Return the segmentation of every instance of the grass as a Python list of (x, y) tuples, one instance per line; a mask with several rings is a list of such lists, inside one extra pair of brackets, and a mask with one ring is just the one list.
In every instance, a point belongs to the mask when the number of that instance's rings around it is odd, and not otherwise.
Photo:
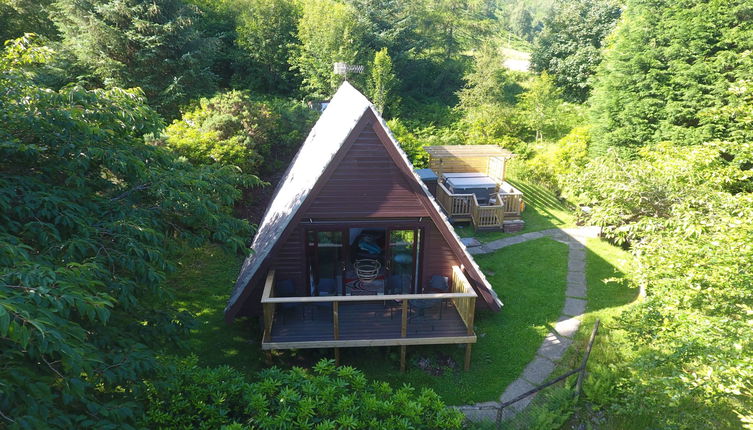
[(575, 218), (567, 206), (548, 190), (543, 187), (523, 181), (507, 179), (509, 182), (523, 193), (526, 206), (521, 218), (525, 221), (525, 227), (522, 232), (512, 233), (506, 233), (495, 231), (475, 231), (472, 226), (467, 224), (456, 226), (456, 232), (462, 237), (474, 237), (485, 243), (502, 238), (521, 234), (555, 228), (566, 228), (575, 226)]
[[(599, 369), (606, 368), (619, 361), (621, 356), (630, 355), (630, 351), (621, 351), (614, 349), (622, 345), (629, 345), (630, 343), (616, 342), (617, 337), (622, 336), (615, 319), (635, 303), (638, 296), (638, 290), (629, 286), (627, 281), (633, 262), (632, 256), (627, 252), (600, 239), (589, 239), (587, 243), (586, 260), (587, 297), (588, 301), (579, 331), (576, 333), (574, 345), (569, 349), (554, 374), (560, 374), (580, 365), (585, 348), (596, 320), (600, 319), (600, 327), (588, 363), (589, 376), (584, 383), (584, 398), (591, 396), (602, 396), (598, 391), (602, 389), (610, 390), (610, 384), (603, 381)], [(604, 423), (602, 416), (597, 419), (602, 423), (597, 426), (605, 428), (650, 428), (650, 422), (645, 422), (637, 417), (630, 423)], [(589, 421), (591, 411), (581, 408), (563, 428), (574, 428)]]
[(229, 365), (243, 371), (251, 373), (264, 367), (258, 336), (258, 327), (247, 320), (242, 319), (229, 326), (225, 323), (223, 312), (235, 280), (239, 272), (242, 261), (239, 257), (230, 255), (216, 245), (193, 249), (185, 248), (177, 257), (179, 269), (168, 278), (167, 285), (173, 289), (175, 297), (174, 303), (178, 309), (189, 312), (195, 316), (196, 326), (192, 328), (185, 348), (168, 351), (176, 355), (197, 354), (200, 364), (209, 366), (220, 365)]

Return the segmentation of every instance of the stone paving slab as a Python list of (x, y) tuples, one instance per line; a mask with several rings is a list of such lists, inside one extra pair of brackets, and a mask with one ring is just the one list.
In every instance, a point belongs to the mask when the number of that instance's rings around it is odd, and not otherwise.
[(528, 240), (533, 240), (545, 237), (544, 233), (540, 232), (529, 232), (531, 233), (527, 233), (517, 236), (518, 237), (523, 238), (527, 241)]
[(555, 364), (548, 359), (537, 355), (534, 360), (527, 365), (523, 372), (522, 377), (527, 381), (535, 385), (540, 385), (546, 380), (555, 368)]
[(580, 324), (580, 320), (574, 317), (570, 317), (562, 316), (555, 325), (555, 330), (559, 335), (564, 337), (571, 338), (577, 331)]
[(538, 350), (536, 354), (555, 362), (560, 360), (568, 347), (572, 344), (572, 340), (565, 338), (559, 338), (551, 332), (545, 339)]
[(503, 403), (512, 400), (525, 393), (531, 390), (536, 387), (534, 385), (520, 378), (518, 378), (509, 385), (501, 396), (499, 401)]
[(567, 272), (567, 284), (570, 285), (585, 285), (585, 274), (586, 273), (577, 271)]
[(497, 417), (498, 409), (466, 409), (458, 408), (465, 416), (469, 421), (474, 422), (495, 421)]
[(584, 272), (585, 270), (585, 258), (569, 258), (568, 265), (568, 271), (573, 272)]
[(571, 316), (575, 317), (580, 315), (584, 313), (586, 308), (586, 300), (572, 297), (567, 297), (565, 301), (565, 305), (562, 314)]
[(586, 298), (587, 293), (585, 284), (578, 285), (576, 284), (571, 284), (567, 286), (566, 295), (567, 297), (582, 298)]
[(461, 242), (467, 247), (474, 247), (482, 245), (482, 243), (477, 239), (472, 237), (468, 237), (466, 238), (461, 238)]

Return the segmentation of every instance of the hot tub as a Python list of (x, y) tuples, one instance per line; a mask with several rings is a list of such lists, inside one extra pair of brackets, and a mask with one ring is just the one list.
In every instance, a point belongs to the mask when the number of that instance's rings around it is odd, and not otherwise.
[(496, 191), (497, 183), (492, 179), (482, 174), (464, 173), (449, 173), (445, 175), (445, 184), (449, 191), (454, 194), (475, 194), (478, 202), (481, 204), (487, 204), (489, 200), (490, 195)]

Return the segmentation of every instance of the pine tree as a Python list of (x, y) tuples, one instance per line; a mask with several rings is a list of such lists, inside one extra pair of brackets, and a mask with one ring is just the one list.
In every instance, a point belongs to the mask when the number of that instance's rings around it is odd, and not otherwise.
[(91, 68), (93, 74), (108, 86), (129, 87), (141, 87), (151, 104), (167, 117), (177, 117), (179, 106), (197, 95), (206, 94), (215, 89), (216, 76), (211, 71), (216, 39), (206, 37), (196, 28), (195, 19), (199, 11), (196, 7), (187, 5), (178, 0), (105, 0), (97, 2), (72, 0), (58, 0), (53, 18), (61, 31), (65, 45), (73, 52), (81, 63)]

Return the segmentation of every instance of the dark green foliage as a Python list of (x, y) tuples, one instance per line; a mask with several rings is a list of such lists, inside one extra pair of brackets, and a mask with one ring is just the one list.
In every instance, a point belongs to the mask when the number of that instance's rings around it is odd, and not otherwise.
[(245, 0), (233, 6), (238, 21), (236, 45), (241, 49), (237, 61), (244, 64), (243, 73), (236, 75), (235, 84), (258, 91), (282, 95), (295, 93), (300, 85), (300, 77), (291, 70), (292, 47), (296, 42), (297, 25), (301, 15), (300, 6), (291, 0)]
[(179, 107), (193, 97), (206, 94), (215, 89), (216, 77), (211, 68), (217, 43), (217, 39), (205, 37), (196, 26), (198, 10), (177, 0), (110, 0), (98, 2), (71, 0), (59, 0), (55, 2), (56, 10), (54, 19), (61, 32), (65, 45), (73, 52), (81, 63), (91, 68), (94, 74), (106, 86), (125, 87), (141, 87), (150, 103), (168, 118), (177, 116)]
[(332, 361), (320, 361), (310, 372), (300, 368), (284, 371), (274, 367), (260, 372), (259, 382), (249, 383), (236, 371), (228, 367), (210, 369), (198, 367), (194, 358), (174, 367), (163, 369), (156, 382), (150, 383), (147, 392), (148, 408), (144, 424), (149, 428), (182, 428), (217, 429), (224, 425), (235, 425), (239, 429), (315, 428), (320, 429), (460, 429), (464, 418), (460, 412), (447, 408), (434, 391), (427, 389), (418, 391), (408, 385), (393, 390), (387, 383), (368, 381), (360, 371), (350, 367), (335, 367)]
[(129, 428), (141, 411), (135, 397), (141, 381), (157, 368), (153, 350), (180, 338), (186, 329), (186, 318), (169, 307), (169, 294), (161, 285), (171, 265), (165, 253), (175, 239), (197, 244), (210, 240), (225, 244), (231, 249), (241, 249), (249, 229), (247, 223), (231, 217), (231, 205), (241, 195), (237, 187), (259, 182), (254, 177), (241, 177), (232, 168), (194, 167), (163, 149), (145, 144), (141, 135), (158, 131), (162, 124), (157, 114), (146, 105), (140, 91), (116, 89), (91, 91), (71, 85), (57, 92), (38, 87), (31, 81), (34, 65), (52, 55), (51, 50), (20, 40), (9, 45), (0, 61), (0, 194), (0, 412), (0, 423), (16, 428)]
[(637, 0), (629, 3), (625, 15), (608, 47), (595, 84), (592, 102), (595, 125), (593, 154), (601, 154), (609, 147), (618, 147), (629, 153), (636, 147), (667, 141), (680, 145), (693, 145), (716, 139), (725, 139), (742, 128), (743, 124), (714, 114), (715, 109), (730, 104), (735, 92), (729, 89), (742, 85), (753, 76), (753, 57), (747, 54), (753, 47), (753, 10), (748, 0), (685, 0), (681, 1)]
[(543, 28), (537, 36), (531, 58), (533, 70), (549, 72), (554, 78), (557, 85), (563, 89), (565, 98), (574, 102), (584, 102), (590, 93), (591, 85), (589, 81), (601, 60), (601, 51), (604, 39), (611, 31), (621, 12), (619, 4), (612, 0), (559, 0), (544, 22)]
[(196, 109), (185, 113), (181, 119), (175, 121), (165, 129), (166, 145), (195, 163), (206, 164), (216, 163), (239, 166), (244, 172), (251, 173), (261, 172), (266, 174), (277, 171), (288, 161), (297, 150), (316, 117), (316, 113), (303, 104), (278, 99), (254, 100), (248, 92), (232, 91), (216, 95), (210, 99), (202, 99)]
[(53, 0), (0, 0), (0, 42), (21, 37), (27, 33), (35, 33), (50, 38), (54, 38), (58, 35), (56, 29), (49, 16), (49, 12), (50, 6)]

